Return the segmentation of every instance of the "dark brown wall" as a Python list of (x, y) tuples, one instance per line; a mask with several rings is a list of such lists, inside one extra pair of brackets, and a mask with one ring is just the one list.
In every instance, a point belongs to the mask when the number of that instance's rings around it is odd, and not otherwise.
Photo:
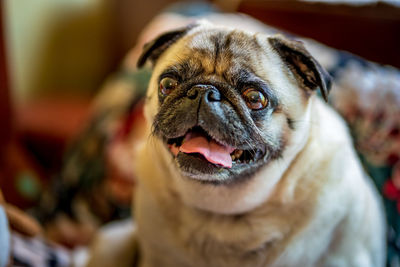
[(400, 9), (390, 5), (384, 4), (357, 6), (320, 4), (303, 2), (287, 1), (267, 1), (245, 0), (240, 4), (239, 11), (249, 14), (269, 24), (297, 34), (315, 39), (330, 46), (352, 52), (373, 61), (394, 66), (400, 68)]

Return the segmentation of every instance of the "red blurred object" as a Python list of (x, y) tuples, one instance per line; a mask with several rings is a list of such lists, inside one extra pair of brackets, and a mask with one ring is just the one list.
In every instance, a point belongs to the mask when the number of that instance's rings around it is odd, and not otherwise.
[(16, 127), (19, 133), (26, 135), (39, 136), (44, 135), (49, 138), (56, 139), (56, 141), (64, 142), (66, 140), (71, 140), (83, 127), (90, 113), (89, 108), (89, 100), (78, 98), (64, 98), (57, 96), (52, 97), (48, 97), (29, 102), (20, 107), (16, 111)]
[(45, 167), (45, 176), (51, 175), (61, 167), (63, 154), (69, 142), (82, 131), (90, 115), (90, 102), (88, 99), (76, 98), (63, 98), (58, 95), (53, 97), (48, 97), (29, 102), (16, 109), (15, 127), (17, 131), (19, 139), (29, 151), (33, 155), (40, 165)]
[(384, 185), (383, 192), (386, 197), (391, 200), (395, 200), (399, 199), (400, 201), (400, 188), (397, 188), (394, 184), (392, 180), (387, 180), (387, 181)]
[(400, 213), (400, 188), (396, 187), (394, 180), (390, 179), (386, 181), (383, 188), (383, 192), (384, 196), (388, 198), (388, 199), (396, 202), (397, 211)]

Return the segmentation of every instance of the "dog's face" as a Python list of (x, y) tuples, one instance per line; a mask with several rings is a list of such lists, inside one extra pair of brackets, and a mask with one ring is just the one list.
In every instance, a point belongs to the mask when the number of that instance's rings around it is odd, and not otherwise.
[(323, 97), (327, 96), (329, 88), (329, 77), (299, 42), (287, 40), (281, 36), (269, 36), (243, 32), (202, 23), (197, 25), (164, 34), (146, 46), (138, 65), (143, 65), (149, 58), (154, 64), (153, 74), (148, 90), (146, 109), (146, 117), (152, 124), (153, 136), (163, 143), (180, 173), (185, 177), (200, 180), (204, 183), (223, 184), (250, 178), (260, 169), (274, 161), (279, 161), (287, 149), (299, 140), (296, 136), (307, 113), (309, 100), (317, 87), (321, 90)]

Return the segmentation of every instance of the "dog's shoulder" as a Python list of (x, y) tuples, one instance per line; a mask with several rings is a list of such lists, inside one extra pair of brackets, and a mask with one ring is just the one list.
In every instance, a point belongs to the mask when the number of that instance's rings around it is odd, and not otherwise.
[(325, 187), (330, 191), (340, 194), (345, 192), (349, 193), (355, 190), (360, 186), (365, 184), (365, 175), (353, 144), (350, 132), (344, 119), (328, 104), (317, 98), (314, 102), (313, 111), (314, 115), (311, 120), (311, 125), (309, 141), (303, 151), (302, 159), (307, 163), (302, 163), (311, 167), (306, 171), (314, 175), (311, 179), (322, 180)]
[(314, 102), (314, 121), (312, 118), (312, 126), (314, 126), (312, 131), (313, 137), (320, 142), (324, 143), (326, 145), (323, 147), (332, 146), (336, 147), (339, 145), (344, 145), (352, 147), (352, 143), (350, 135), (349, 130), (343, 118), (328, 104), (324, 102), (320, 99), (316, 98)]

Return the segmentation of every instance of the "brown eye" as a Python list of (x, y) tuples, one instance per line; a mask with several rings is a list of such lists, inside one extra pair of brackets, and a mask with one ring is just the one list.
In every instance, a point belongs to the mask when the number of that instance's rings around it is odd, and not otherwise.
[(268, 102), (267, 98), (264, 95), (264, 94), (257, 90), (253, 88), (248, 88), (242, 93), (244, 100), (245, 100), (247, 105), (250, 109), (257, 110), (264, 108), (267, 106)]
[(168, 77), (164, 77), (160, 82), (159, 86), (160, 92), (164, 95), (168, 95), (177, 87), (178, 83), (175, 79)]

